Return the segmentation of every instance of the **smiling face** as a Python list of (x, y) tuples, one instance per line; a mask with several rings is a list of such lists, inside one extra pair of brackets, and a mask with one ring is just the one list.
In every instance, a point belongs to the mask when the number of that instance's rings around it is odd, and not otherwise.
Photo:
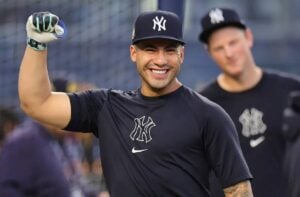
[(130, 50), (131, 60), (136, 63), (137, 69), (142, 81), (141, 86), (141, 90), (144, 96), (158, 96), (166, 94), (175, 91), (182, 84), (177, 80), (177, 76), (180, 71), (181, 64), (183, 63), (184, 55), (184, 47), (180, 44), (176, 42), (164, 39), (156, 39), (154, 40), (148, 40), (140, 42), (135, 45), (131, 45)]
[(251, 31), (248, 29), (244, 30), (236, 27), (226, 27), (215, 31), (210, 37), (208, 41), (208, 51), (212, 58), (219, 66), (225, 75), (235, 78), (242, 76), (246, 71), (254, 65), (254, 63), (252, 55), (251, 50), (253, 43), (253, 37)]

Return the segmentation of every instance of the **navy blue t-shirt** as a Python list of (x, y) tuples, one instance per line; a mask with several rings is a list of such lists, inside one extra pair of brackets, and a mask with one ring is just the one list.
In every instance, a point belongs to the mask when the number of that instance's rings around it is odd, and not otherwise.
[(229, 117), (222, 108), (188, 88), (183, 86), (174, 92), (160, 97), (144, 97), (139, 90), (126, 92), (113, 90), (101, 89), (69, 94), (72, 112), (71, 120), (66, 129), (73, 131), (90, 131), (99, 137), (102, 163), (105, 176), (110, 193), (112, 197), (130, 196), (135, 197), (147, 196), (151, 197), (160, 196), (176, 196), (203, 197), (210, 196), (209, 191), (208, 176), (210, 171), (214, 170), (223, 184), (228, 186), (250, 178), (252, 178), (241, 151), (237, 134), (233, 123)]
[[(289, 93), (294, 90), (300, 90), (300, 81), (290, 75), (269, 70), (264, 72), (261, 80), (256, 86), (246, 91), (238, 92), (228, 92), (222, 89), (216, 81), (213, 82), (200, 92), (204, 96), (217, 103), (228, 113), (236, 125), (242, 149), (248, 165), (254, 178), (252, 184), (254, 196), (259, 197), (264, 197), (268, 196), (277, 197), (281, 197), (285, 196), (284, 177), (282, 166), (284, 158), (285, 142), (282, 131), (282, 127), (283, 111), (287, 104)], [(216, 182), (212, 177), (212, 188), (213, 196), (223, 196), (220, 186)]]
[(14, 130), (12, 134), (6, 141), (0, 154), (0, 197), (32, 197), (36, 196), (41, 197), (71, 197), (69, 185), (65, 176), (60, 162), (53, 151), (51, 143), (52, 143), (53, 139), (45, 128), (33, 121), (28, 119)]

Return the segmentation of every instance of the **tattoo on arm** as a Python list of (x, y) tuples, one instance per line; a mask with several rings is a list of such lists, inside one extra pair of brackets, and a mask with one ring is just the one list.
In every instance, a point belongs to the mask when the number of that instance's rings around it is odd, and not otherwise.
[(224, 191), (225, 197), (253, 197), (253, 195), (251, 185), (249, 180), (241, 182), (240, 182), (232, 186), (230, 186), (224, 189)]

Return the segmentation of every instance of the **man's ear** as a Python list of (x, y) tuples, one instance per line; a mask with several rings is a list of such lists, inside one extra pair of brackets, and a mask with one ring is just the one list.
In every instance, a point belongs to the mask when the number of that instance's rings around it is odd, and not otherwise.
[(253, 33), (252, 33), (251, 29), (247, 28), (245, 31), (245, 35), (248, 42), (250, 48), (252, 48), (254, 43)]
[(202, 45), (204, 49), (208, 54), (210, 56), (211, 56), (210, 49), (209, 50), (209, 45), (207, 43), (203, 43)]
[(182, 64), (184, 60), (185, 54), (185, 49), (183, 45), (180, 49), (181, 63)]
[(136, 46), (132, 45), (130, 45), (130, 57), (132, 62), (136, 62)]

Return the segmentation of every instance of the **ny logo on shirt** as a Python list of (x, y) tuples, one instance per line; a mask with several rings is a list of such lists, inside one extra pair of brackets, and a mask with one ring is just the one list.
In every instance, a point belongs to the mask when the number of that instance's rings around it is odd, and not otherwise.
[(253, 108), (249, 109), (245, 109), (241, 115), (240, 114), (239, 121), (241, 122), (242, 126), (242, 135), (246, 137), (250, 137), (255, 135), (262, 134), (266, 131), (267, 127), (264, 123), (262, 119), (263, 115), (263, 113), (257, 109)]
[(158, 27), (158, 30), (156, 31), (161, 31), (163, 29), (165, 32), (166, 30), (166, 25), (165, 27), (166, 21), (163, 16), (159, 19), (157, 16), (153, 19), (153, 30), (156, 30), (156, 27)]
[(153, 122), (153, 121), (151, 117), (148, 117), (146, 122), (145, 119), (147, 117), (143, 116), (142, 117), (134, 119), (135, 125), (135, 126), (130, 135), (130, 137), (134, 142), (134, 140), (146, 142), (147, 143), (151, 141), (152, 139), (151, 134), (150, 136), (150, 132), (152, 128), (153, 127), (157, 125)]
[(222, 10), (221, 10), (217, 8), (217, 9), (212, 10), (209, 12), (209, 16), (212, 24), (220, 23), (220, 22), (224, 21), (224, 18)]

